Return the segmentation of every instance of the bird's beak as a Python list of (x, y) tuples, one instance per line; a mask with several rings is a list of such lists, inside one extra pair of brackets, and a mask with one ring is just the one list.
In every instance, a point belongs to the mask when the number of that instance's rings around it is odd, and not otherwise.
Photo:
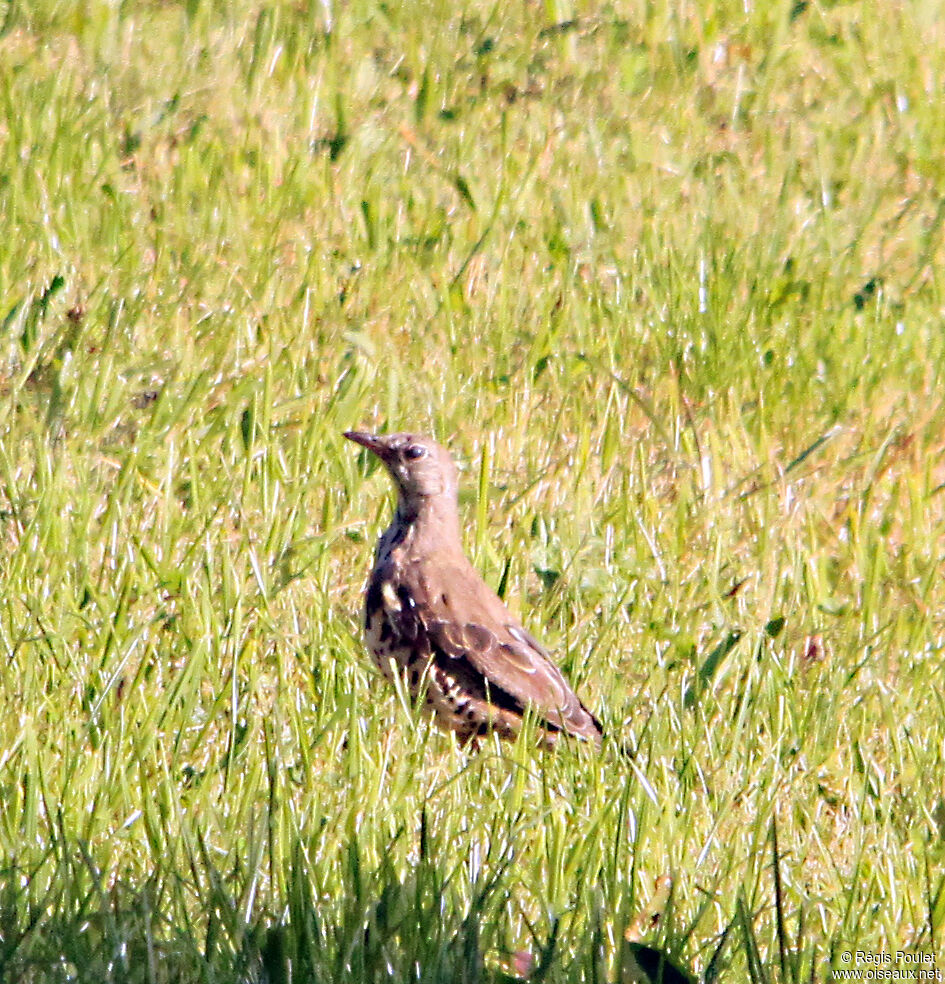
[(347, 431), (342, 435), (346, 438), (364, 447), (372, 452), (382, 458), (386, 449), (386, 446), (381, 438), (375, 435), (366, 432), (352, 431)]

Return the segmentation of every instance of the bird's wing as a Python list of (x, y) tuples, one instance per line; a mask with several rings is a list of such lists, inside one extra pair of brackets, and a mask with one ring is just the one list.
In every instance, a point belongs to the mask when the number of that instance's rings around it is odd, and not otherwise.
[(501, 601), (471, 568), (453, 570), (445, 582), (450, 592), (424, 590), (416, 591), (414, 616), (429, 640), (434, 659), (467, 663), (482, 677), (493, 703), (508, 706), (509, 701), (521, 709), (531, 705), (551, 727), (599, 742), (602, 732), (599, 722), (583, 705), (542, 646), (514, 619)]
[(586, 709), (542, 649), (522, 627), (513, 623), (494, 628), (475, 622), (461, 623), (431, 619), (425, 628), (436, 653), (440, 653), (452, 660), (466, 660), (482, 675), (491, 691), (501, 690), (523, 708), (530, 705), (553, 727), (597, 740), (601, 737), (600, 725)]

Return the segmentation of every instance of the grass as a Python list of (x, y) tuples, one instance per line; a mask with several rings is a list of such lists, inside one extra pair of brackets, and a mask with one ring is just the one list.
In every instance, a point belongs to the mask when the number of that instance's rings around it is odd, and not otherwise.
[[(942, 189), (945, 127), (936, 99), (945, 70), (939, 4), (564, 3), (111, 3), (8, 3), (0, 29), (0, 320), (0, 979), (22, 982), (629, 981), (627, 927), (703, 980), (827, 981), (849, 951), (941, 957), (945, 912), (943, 577), (945, 486)], [(357, 615), (374, 539), (391, 511), (388, 483), (339, 436), (351, 426), (432, 431), (462, 462), (468, 549), (614, 732), (639, 749), (634, 762), (574, 745), (540, 756), (528, 740), (466, 756), (383, 689), (363, 654)]]

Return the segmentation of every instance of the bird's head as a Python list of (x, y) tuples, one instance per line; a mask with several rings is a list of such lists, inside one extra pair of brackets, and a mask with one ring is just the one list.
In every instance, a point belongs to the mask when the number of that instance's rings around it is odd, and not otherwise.
[(385, 465), (397, 487), (402, 506), (410, 513), (419, 512), (424, 500), (445, 495), (455, 500), (458, 484), (457, 470), (447, 450), (428, 437), (407, 433), (379, 435), (356, 431), (347, 431), (344, 436), (374, 453)]

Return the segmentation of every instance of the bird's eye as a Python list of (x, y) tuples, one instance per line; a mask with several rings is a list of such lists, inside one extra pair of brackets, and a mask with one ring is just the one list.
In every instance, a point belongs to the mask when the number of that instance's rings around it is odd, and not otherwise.
[(405, 457), (409, 459), (414, 460), (421, 458), (427, 453), (424, 447), (416, 445), (411, 445), (406, 448), (404, 452)]

